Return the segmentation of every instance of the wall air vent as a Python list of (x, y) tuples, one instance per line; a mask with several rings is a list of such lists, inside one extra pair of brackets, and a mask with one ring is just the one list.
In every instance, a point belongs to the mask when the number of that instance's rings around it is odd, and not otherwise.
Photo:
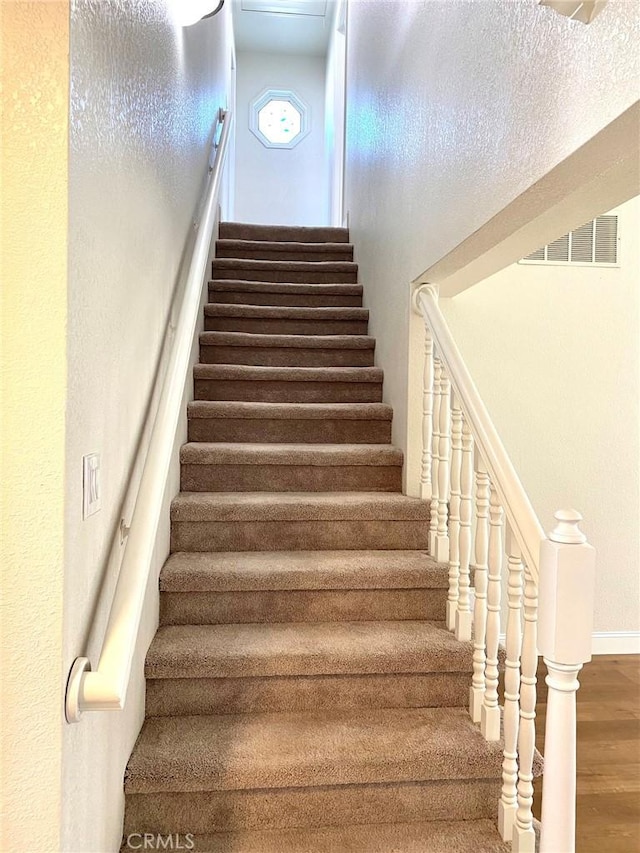
[(568, 264), (608, 266), (618, 266), (618, 216), (609, 214), (598, 217), (527, 256), (520, 263), (540, 263), (557, 265)]

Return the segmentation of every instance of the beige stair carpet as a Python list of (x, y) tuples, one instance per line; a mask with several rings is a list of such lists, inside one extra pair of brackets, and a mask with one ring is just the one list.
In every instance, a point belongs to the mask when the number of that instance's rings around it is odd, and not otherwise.
[(495, 828), (501, 781), (502, 745), (485, 742), (466, 711), (474, 650), (444, 629), (449, 570), (427, 555), (429, 506), (402, 494), (402, 452), (391, 445), (392, 409), (383, 403), (383, 372), (375, 363), (375, 340), (368, 335), (368, 316), (347, 230), (221, 223), (194, 380), (195, 401), (188, 406), (188, 442), (181, 450), (181, 491), (171, 506), (171, 554), (160, 577), (160, 626), (146, 658), (147, 717), (126, 772), (125, 833), (190, 834), (195, 850), (225, 853), (485, 853), (507, 851)]

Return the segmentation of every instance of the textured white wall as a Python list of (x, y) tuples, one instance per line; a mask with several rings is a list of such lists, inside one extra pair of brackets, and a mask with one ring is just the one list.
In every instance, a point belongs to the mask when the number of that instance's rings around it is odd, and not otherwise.
[[(327, 169), (324, 151), (325, 58), (317, 56), (239, 52), (237, 56), (236, 183), (234, 217), (239, 221), (267, 224), (322, 225), (327, 223), (328, 213)], [(301, 97), (311, 111), (311, 132), (292, 149), (266, 148), (249, 129), (250, 102), (266, 88), (289, 89)]]
[(640, 22), (635, 0), (612, 0), (589, 27), (573, 22), (531, 0), (352, 0), (349, 5), (348, 40), (348, 100), (346, 190), (350, 222), (368, 308), (372, 308), (371, 333), (377, 336), (376, 362), (385, 369), (385, 397), (395, 408), (394, 440), (406, 446), (406, 421), (408, 310), (407, 283), (450, 251), (637, 100)]
[[(168, 3), (75, 0), (71, 18), (71, 131), (69, 208), (68, 379), (64, 671), (80, 653), (96, 663), (121, 554), (121, 548), (108, 552), (122, 513), (129, 520), (132, 507), (122, 507), (127, 478), (137, 452), (144, 456), (148, 434), (142, 434), (156, 372), (163, 373), (163, 339), (175, 292), (180, 292), (193, 231), (191, 225), (203, 188), (212, 124), (218, 107), (226, 105), (230, 64), (230, 23), (227, 12), (183, 30), (170, 20)], [(156, 559), (125, 712), (86, 714), (80, 724), (63, 728), (63, 851), (83, 852), (117, 850), (121, 833), (123, 772), (142, 720), (144, 701), (143, 659), (157, 621), (157, 573), (168, 551), (169, 520), (168, 501), (178, 489), (178, 468), (175, 464), (167, 490), (167, 505), (159, 531)], [(102, 457), (102, 511), (82, 521), (82, 455), (97, 451)]]
[(2, 260), (2, 518), (0, 628), (1, 683), (0, 770), (0, 849), (6, 853), (58, 853), (60, 846), (62, 698), (64, 684), (61, 655), (62, 637), (64, 454), (66, 351), (68, 86), (68, 2), (1, 4), (2, 106), (1, 158), (2, 166), (1, 244)]
[[(584, 515), (583, 529), (598, 552), (595, 632), (640, 631), (640, 502), (639, 498), (640, 428), (640, 295), (637, 282), (640, 269), (640, 199), (635, 199), (616, 210), (620, 223), (620, 268), (515, 264), (452, 299), (441, 300), (441, 306), (451, 330), (542, 523), (547, 531), (552, 527), (554, 510), (574, 506)], [(416, 339), (415, 362), (422, 362), (422, 344)], [(411, 409), (416, 416), (422, 404), (417, 392)], [(417, 445), (412, 455), (415, 460), (419, 452)]]

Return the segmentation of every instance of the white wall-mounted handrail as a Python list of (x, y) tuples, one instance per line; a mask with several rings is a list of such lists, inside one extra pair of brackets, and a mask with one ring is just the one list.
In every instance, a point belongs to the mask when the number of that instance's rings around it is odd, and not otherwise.
[(419, 285), (414, 294), (414, 306), (423, 316), (430, 330), (437, 350), (460, 402), (460, 406), (472, 430), (474, 439), (500, 498), (512, 531), (517, 540), (533, 581), (538, 585), (541, 543), (547, 538), (514, 467), (463, 359), (438, 304), (436, 287), (429, 285)]
[(214, 136), (215, 157), (209, 167), (210, 176), (203, 200), (202, 212), (172, 346), (145, 462), (136, 498), (127, 539), (97, 669), (92, 671), (89, 659), (81, 656), (75, 660), (68, 679), (65, 704), (67, 722), (77, 722), (85, 710), (121, 710), (124, 706), (160, 517), (175, 438), (200, 304), (221, 186), (224, 162), (229, 144), (232, 114), (221, 110), (219, 114), (222, 132), (216, 145), (217, 132)]

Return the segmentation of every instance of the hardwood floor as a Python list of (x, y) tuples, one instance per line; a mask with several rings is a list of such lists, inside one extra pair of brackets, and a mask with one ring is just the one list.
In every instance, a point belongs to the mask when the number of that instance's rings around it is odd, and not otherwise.
[[(577, 752), (578, 781), (577, 794), (577, 828), (576, 853), (640, 853), (640, 655), (597, 656), (580, 673), (581, 686), (577, 696), (578, 735)], [(546, 667), (541, 663), (538, 674), (541, 700), (537, 708), (537, 747), (544, 753), (545, 685)], [(536, 816), (539, 817), (542, 781), (536, 784)]]

